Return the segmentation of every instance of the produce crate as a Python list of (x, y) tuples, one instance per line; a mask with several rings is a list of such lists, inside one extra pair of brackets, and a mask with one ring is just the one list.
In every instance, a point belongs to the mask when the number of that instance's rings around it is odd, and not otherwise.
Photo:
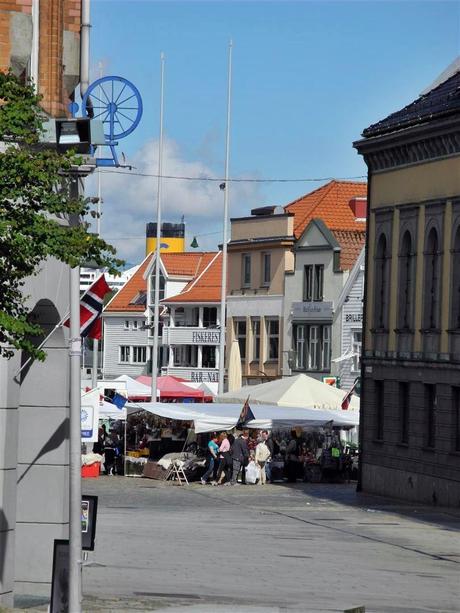
[(81, 468), (81, 477), (84, 478), (98, 478), (100, 474), (100, 469), (101, 465), (99, 461), (95, 463), (90, 465), (83, 465)]

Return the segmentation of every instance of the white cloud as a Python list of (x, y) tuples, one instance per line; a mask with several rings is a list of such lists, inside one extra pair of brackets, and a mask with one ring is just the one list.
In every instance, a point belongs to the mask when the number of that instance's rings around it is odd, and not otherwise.
[[(110, 171), (101, 173), (103, 203), (102, 207), (101, 236), (117, 248), (119, 256), (131, 263), (138, 263), (144, 256), (146, 222), (156, 221), (157, 191), (157, 178), (120, 174)], [(165, 178), (162, 183), (162, 221), (179, 222), (184, 215), (188, 243), (197, 234), (200, 250), (215, 249), (222, 239), (223, 192), (219, 188), (219, 182), (209, 181), (194, 181)], [(163, 153), (163, 175), (195, 177), (220, 176), (210, 166), (198, 160), (185, 160), (178, 143), (165, 138)], [(229, 201), (230, 216), (249, 215), (250, 208), (264, 204), (257, 184), (243, 182), (230, 184)], [(133, 164), (133, 173), (158, 174), (158, 141), (153, 140), (148, 142), (126, 163)], [(86, 194), (92, 196), (97, 192), (95, 175), (87, 181)], [(128, 169), (119, 169), (124, 173), (128, 173)]]

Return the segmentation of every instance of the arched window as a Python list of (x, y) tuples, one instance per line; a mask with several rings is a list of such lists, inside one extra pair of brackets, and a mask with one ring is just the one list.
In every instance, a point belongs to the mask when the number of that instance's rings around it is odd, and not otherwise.
[(426, 240), (425, 259), (424, 317), (423, 328), (426, 330), (436, 330), (439, 326), (440, 285), (440, 259), (438, 235), (436, 228), (432, 228), (430, 231)]
[(400, 290), (398, 316), (398, 329), (405, 330), (413, 328), (413, 316), (415, 265), (415, 255), (412, 251), (412, 237), (408, 230), (404, 233), (401, 245), (399, 264), (399, 286)]
[(389, 287), (388, 280), (388, 263), (387, 240), (385, 234), (382, 233), (379, 238), (375, 258), (375, 282), (374, 305), (374, 327), (378, 329), (384, 329), (387, 327), (388, 315), (388, 291)]
[(454, 329), (460, 329), (460, 225), (457, 229), (453, 245), (452, 258), (452, 286), (451, 307), (451, 327)]

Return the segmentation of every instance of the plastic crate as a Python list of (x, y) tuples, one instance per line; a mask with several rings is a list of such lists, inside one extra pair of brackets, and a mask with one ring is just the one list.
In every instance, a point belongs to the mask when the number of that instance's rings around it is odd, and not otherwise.
[(100, 462), (96, 462), (96, 463), (89, 465), (83, 465), (81, 468), (81, 474), (82, 478), (98, 478), (100, 474), (100, 466), (101, 466)]

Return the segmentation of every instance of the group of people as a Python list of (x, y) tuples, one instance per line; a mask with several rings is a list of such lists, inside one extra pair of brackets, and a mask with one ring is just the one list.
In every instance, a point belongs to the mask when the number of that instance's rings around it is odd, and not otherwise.
[(259, 472), (258, 484), (263, 485), (270, 479), (270, 462), (273, 455), (274, 446), (272, 438), (267, 430), (263, 430), (254, 445), (250, 443), (249, 430), (244, 430), (236, 439), (232, 434), (225, 432), (213, 434), (207, 446), (206, 463), (206, 469), (201, 479), (201, 484), (206, 485), (209, 481), (214, 485), (235, 485), (239, 483), (238, 478), (241, 472), (241, 483), (246, 483), (246, 470), (252, 461)]
[(123, 474), (123, 465), (122, 461), (123, 445), (123, 441), (115, 429), (111, 429), (108, 433), (105, 424), (102, 424), (98, 432), (98, 441), (93, 446), (93, 452), (104, 456), (104, 471), (106, 475)]

